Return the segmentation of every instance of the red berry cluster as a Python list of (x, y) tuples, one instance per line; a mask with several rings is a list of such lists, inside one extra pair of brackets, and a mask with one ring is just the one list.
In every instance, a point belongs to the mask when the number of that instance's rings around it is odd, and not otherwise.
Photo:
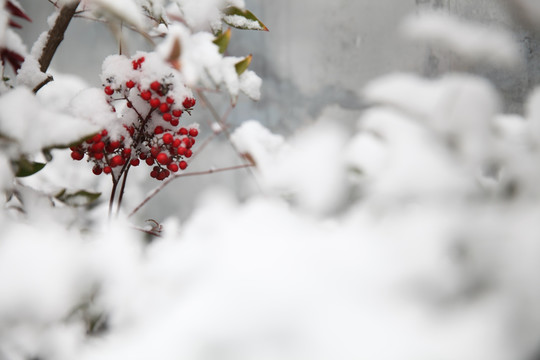
[[(142, 160), (152, 168), (150, 176), (158, 180), (163, 180), (174, 173), (187, 167), (186, 159), (192, 156), (192, 147), (198, 134), (197, 126), (179, 127), (180, 118), (186, 111), (189, 115), (196, 102), (193, 97), (174, 98), (174, 83), (167, 77), (151, 82), (148, 88), (144, 88), (133, 79), (129, 79), (120, 85), (115, 85), (114, 79), (110, 79), (103, 89), (111, 106), (111, 111), (116, 111), (119, 103), (125, 103), (121, 117), (125, 119), (133, 119), (124, 124), (125, 134), (112, 138), (106, 129), (80, 144), (71, 148), (71, 155), (74, 160), (82, 160), (86, 154), (89, 161), (94, 162), (93, 172), (97, 175), (103, 174), (120, 174), (130, 166), (138, 166)], [(133, 70), (143, 71), (144, 56), (132, 61)]]

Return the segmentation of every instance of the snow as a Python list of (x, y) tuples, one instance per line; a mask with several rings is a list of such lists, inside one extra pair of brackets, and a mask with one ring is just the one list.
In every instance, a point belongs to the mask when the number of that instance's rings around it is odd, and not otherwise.
[(491, 27), (466, 21), (444, 12), (425, 11), (407, 18), (403, 24), (403, 32), (408, 38), (427, 43), (433, 46), (448, 50), (458, 55), (465, 60), (472, 62), (478, 61), (490, 64), (509, 67), (519, 64), (520, 59), (518, 46), (511, 33), (501, 28)]
[(145, 20), (143, 14), (140, 9), (140, 5), (136, 2), (132, 0), (117, 0), (113, 1), (103, 0), (86, 0), (83, 4), (95, 13), (101, 15), (105, 15), (106, 18), (118, 19), (139, 28), (144, 28)]
[(243, 9), (245, 5), (244, 0), (176, 0), (174, 1), (177, 5), (180, 12), (190, 28), (195, 31), (208, 30), (217, 28), (221, 28), (221, 11), (219, 10), (229, 6), (235, 6)]
[(40, 71), (40, 65), (37, 59), (30, 55), (27, 55), (19, 71), (18, 71), (16, 79), (18, 84), (32, 89), (47, 79), (47, 74)]
[(245, 94), (251, 99), (256, 101), (260, 100), (261, 93), (260, 90), (262, 83), (262, 79), (254, 72), (250, 70), (247, 70), (239, 76), (240, 86), (240, 90)]
[[(46, 105), (41, 103), (28, 88), (21, 87), (13, 90), (0, 97), (0, 106), (3, 110), (0, 114), (0, 133), (17, 141), (18, 148), (22, 153), (31, 154), (40, 151), (44, 148), (57, 145), (64, 145), (78, 140), (98, 130), (98, 128), (78, 119), (62, 113), (47, 109)], [(32, 130), (37, 128), (41, 130), (38, 132)]]
[(260, 23), (254, 20), (246, 19), (248, 18), (238, 15), (227, 15), (223, 17), (223, 19), (226, 23), (238, 28), (250, 30), (263, 30), (263, 29), (260, 24)]
[[(0, 138), (0, 187), (8, 195), (0, 214), (0, 357), (12, 359), (242, 359), (507, 360), (534, 358), (540, 331), (540, 241), (540, 189), (540, 89), (531, 92), (524, 116), (502, 113), (498, 92), (487, 80), (467, 74), (448, 74), (436, 79), (426, 79), (414, 74), (392, 74), (370, 81), (362, 91), (367, 106), (354, 125), (344, 123), (337, 107), (328, 107), (321, 117), (285, 136), (275, 134), (253, 119), (232, 130), (230, 140), (240, 153), (250, 154), (259, 191), (246, 194), (241, 200), (223, 184), (218, 188), (187, 188), (198, 195), (189, 217), (179, 220), (175, 208), (165, 219), (155, 219), (163, 229), (161, 236), (151, 238), (132, 227), (141, 225), (136, 220), (106, 217), (110, 178), (91, 175), (89, 162), (72, 162), (67, 150), (53, 150), (53, 160), (37, 175), (14, 181), (10, 161), (22, 153), (37, 155), (43, 147), (71, 142), (106, 127), (117, 137), (132, 114), (115, 101), (109, 104), (102, 88), (91, 88), (75, 76), (53, 72), (56, 79), (35, 95), (20, 83), (36, 74), (29, 67), (36, 60), (29, 56), (16, 87), (0, 95), (0, 133), (16, 141)], [(212, 42), (213, 34), (173, 25), (157, 52), (138, 52), (131, 58), (114, 54), (104, 60), (101, 81), (114, 88), (132, 79), (144, 89), (153, 81), (167, 78), (179, 97), (194, 95), (184, 84), (222, 86), (234, 96), (241, 92), (258, 99), (261, 79), (249, 69), (238, 77), (233, 66), (241, 58), (221, 56)], [(53, 197), (60, 188), (104, 191), (96, 207), (73, 208)], [(182, 53), (177, 70), (166, 61), (176, 38), (182, 43)], [(202, 11), (210, 2), (185, 2), (185, 10)], [(133, 70), (131, 60), (145, 56), (143, 70)], [(104, 325), (98, 333), (88, 332), (90, 319)], [(172, 191), (172, 199), (179, 207), (192, 205)], [(133, 191), (139, 199), (145, 191), (136, 185)]]
[(179, 70), (182, 74), (188, 86), (200, 85), (206, 88), (218, 88), (223, 84), (235, 103), (240, 90), (253, 99), (258, 99), (260, 95), (260, 88), (262, 81), (256, 74), (246, 71), (239, 77), (234, 65), (244, 59), (240, 57), (223, 56), (219, 53), (218, 48), (213, 42), (215, 38), (212, 34), (204, 31), (193, 33), (185, 26), (179, 23), (169, 27), (169, 32), (163, 42), (158, 46), (157, 51), (164, 59), (168, 59), (176, 44), (180, 44), (181, 52), (178, 63)]

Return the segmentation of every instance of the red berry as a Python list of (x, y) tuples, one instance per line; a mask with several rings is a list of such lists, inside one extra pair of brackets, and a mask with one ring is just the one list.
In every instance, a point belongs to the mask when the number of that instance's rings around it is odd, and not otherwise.
[(131, 89), (131, 87), (132, 89), (135, 85), (134, 81), (130, 80), (126, 82), (126, 87)]
[(165, 133), (162, 138), (164, 143), (165, 144), (169, 144), (173, 142), (173, 136), (169, 133)]
[(187, 149), (183, 146), (178, 146), (177, 151), (178, 154), (182, 156), (185, 155)]
[(108, 174), (112, 172), (112, 170), (110, 166), (106, 166), (103, 168), (103, 172), (106, 174)]
[(192, 156), (192, 151), (189, 149), (187, 149), (185, 155), (188, 159), (189, 158)]
[(103, 141), (99, 141), (91, 146), (91, 150), (96, 153), (101, 152), (102, 152), (105, 147), (105, 143)]
[(127, 101), (127, 104), (126, 104), (128, 108), (132, 108), (133, 106), (131, 102), (129, 101)]
[(191, 141), (190, 139), (186, 137), (187, 138), (183, 138), (182, 141), (184, 144), (186, 148), (190, 148), (191, 146)]
[(186, 169), (187, 165), (188, 165), (187, 162), (182, 160), (183, 161), (178, 162), (180, 163), (178, 164), (180, 169), (182, 170)]
[(173, 118), (172, 120), (171, 118), (170, 124), (173, 126), (177, 126), (179, 124), (179, 120), (177, 118)]
[(168, 104), (172, 104), (174, 103), (174, 99), (172, 97), (168, 97), (167, 96), (166, 101)]
[(153, 169), (150, 173), (150, 176), (153, 178), (157, 178), (158, 174), (158, 172), (154, 170)]
[(194, 138), (190, 138), (190, 147), (191, 147), (195, 144), (196, 140)]
[(192, 129), (189, 129), (189, 135), (193, 137), (196, 137), (198, 134), (198, 130), (194, 128), (190, 128)]
[(84, 158), (84, 154), (80, 152), (76, 151), (72, 151), (71, 155), (72, 159), (73, 159), (78, 161), (83, 159)]
[(164, 121), (169, 122), (172, 120), (172, 115), (169, 113), (164, 113), (162, 116)]
[(145, 160), (147, 157), (148, 156), (144, 153), (140, 153), (139, 156), (139, 157), (141, 160)]
[(130, 164), (133, 166), (137, 166), (141, 163), (140, 162), (138, 158), (133, 158), (135, 159), (131, 159)]
[(172, 112), (173, 116), (177, 117), (181, 117), (181, 116), (183, 112), (183, 111), (178, 109), (174, 109)]
[(177, 172), (179, 168), (177, 164), (173, 163), (170, 163), (167, 167), (170, 171), (175, 172)]
[(100, 142), (102, 137), (101, 134), (97, 134), (92, 138), (92, 142), (96, 143)]
[(108, 131), (105, 129), (103, 130), (102, 130), (101, 134), (103, 137), (108, 135)]
[(154, 159), (149, 157), (150, 158), (146, 158), (145, 162), (146, 162), (148, 166), (150, 166), (154, 164)]
[(155, 81), (150, 84), (150, 88), (156, 92), (158, 92), (161, 88), (161, 84), (157, 81)]
[(178, 133), (181, 135), (186, 135), (188, 134), (188, 130), (187, 129), (182, 127), (182, 128), (179, 129)]
[(147, 101), (151, 99), (151, 92), (147, 90), (146, 91), (142, 91), (140, 95), (142, 99)]
[(159, 153), (159, 149), (155, 147), (152, 147), (150, 151), (152, 157), (156, 158)]
[(195, 105), (196, 101), (194, 98), (185, 98), (182, 104), (184, 107), (184, 108), (188, 109), (193, 107)]
[(124, 160), (121, 155), (115, 155), (110, 161), (111, 168), (112, 167), (120, 166), (124, 164)]
[(175, 147), (175, 148), (179, 146), (180, 146), (181, 142), (181, 140), (177, 138), (175, 139), (174, 139), (173, 143), (173, 147)]
[(110, 96), (111, 95), (115, 92), (114, 91), (110, 86), (106, 86), (104, 89), (104, 92), (108, 95)]
[(157, 175), (157, 180), (164, 180), (167, 176), (167, 175), (163, 170), (161, 173), (160, 171)]
[(100, 153), (95, 153), (94, 156), (95, 159), (98, 160), (99, 160), (103, 159), (104, 155), (102, 152), (98, 152)]
[(156, 159), (160, 164), (164, 165), (167, 165), (170, 161), (168, 155), (162, 152), (163, 153), (159, 153), (156, 157)]
[(125, 157), (129, 157), (130, 156), (132, 151), (131, 148), (124, 148), (122, 152)]
[(156, 98), (152, 98), (150, 101), (150, 105), (152, 108), (156, 108), (160, 106), (160, 100)]
[(169, 111), (169, 105), (166, 103), (161, 103), (159, 107), (160, 112), (165, 113)]
[(164, 132), (164, 131), (163, 127), (159, 126), (157, 126), (154, 130), (154, 134), (158, 135)]
[(94, 166), (92, 170), (95, 175), (100, 175), (102, 173), (102, 169), (99, 165), (95, 165), (97, 166)]

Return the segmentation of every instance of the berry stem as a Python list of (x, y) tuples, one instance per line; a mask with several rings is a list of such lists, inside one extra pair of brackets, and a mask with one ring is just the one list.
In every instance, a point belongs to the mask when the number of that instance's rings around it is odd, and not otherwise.
[(117, 204), (117, 210), (116, 215), (118, 216), (121, 206), (127, 180), (128, 173), (130, 168), (130, 166), (129, 162), (126, 162), (127, 166), (124, 172), (124, 169), (122, 169), (123, 173), (123, 178), (119, 196)]

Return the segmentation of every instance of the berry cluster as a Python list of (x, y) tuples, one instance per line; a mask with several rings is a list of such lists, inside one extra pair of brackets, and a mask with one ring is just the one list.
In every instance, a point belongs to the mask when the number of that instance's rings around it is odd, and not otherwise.
[[(113, 173), (113, 180), (118, 179), (129, 166), (138, 166), (142, 161), (152, 168), (150, 176), (158, 180), (162, 180), (187, 167), (186, 159), (192, 156), (192, 147), (199, 132), (196, 124), (184, 127), (179, 126), (181, 116), (185, 113), (190, 113), (196, 102), (193, 97), (185, 95), (189, 90), (175, 79), (172, 73), (152, 81), (145, 81), (148, 85), (144, 86), (145, 57), (141, 56), (131, 62), (134, 77), (121, 82), (113, 76), (106, 79), (104, 90), (112, 111), (116, 112), (123, 125), (122, 131), (114, 136), (106, 129), (80, 144), (71, 148), (73, 160), (82, 160), (85, 155), (94, 163), (93, 171), (96, 175)], [(183, 88), (176, 92), (179, 85)]]

